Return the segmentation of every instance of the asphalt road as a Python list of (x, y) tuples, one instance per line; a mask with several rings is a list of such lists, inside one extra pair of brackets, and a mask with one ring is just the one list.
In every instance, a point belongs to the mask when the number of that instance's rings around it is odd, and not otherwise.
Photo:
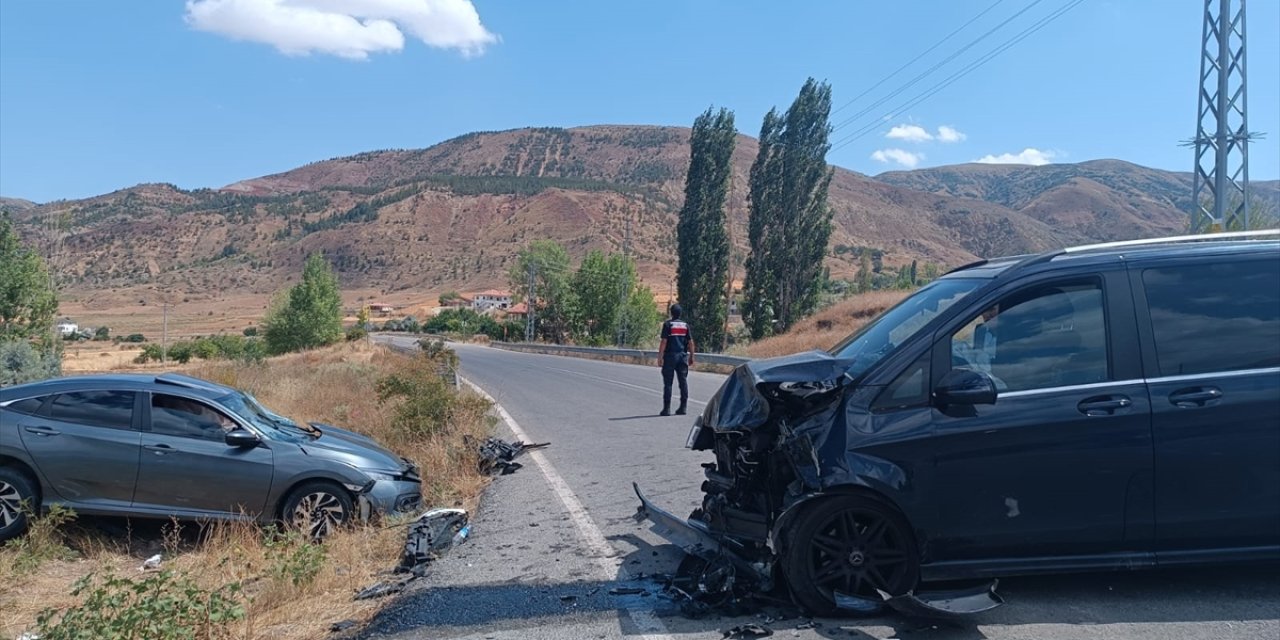
[[(458, 345), (464, 378), (492, 396), (500, 407), (499, 437), (552, 443), (550, 447), (522, 458), (525, 468), (494, 480), (472, 520), (472, 539), (456, 548), (372, 623), (364, 637), (396, 640), (458, 638), (510, 639), (673, 638), (721, 638), (723, 631), (760, 617), (684, 619), (670, 602), (656, 595), (610, 595), (618, 587), (654, 588), (644, 576), (674, 571), (681, 553), (631, 518), (638, 504), (630, 485), (635, 480), (656, 503), (682, 516), (698, 504), (701, 467), (711, 456), (682, 448), (693, 417), (716, 390), (724, 376), (691, 372), (690, 416), (659, 417), (661, 382), (657, 368)], [(856, 620), (817, 620), (814, 628), (799, 628), (805, 618), (768, 622), (776, 637), (819, 638), (981, 639), (1280, 638), (1280, 568), (1273, 565), (1222, 568), (1006, 579), (999, 587), (1008, 604), (959, 624), (941, 624), (891, 617)]]

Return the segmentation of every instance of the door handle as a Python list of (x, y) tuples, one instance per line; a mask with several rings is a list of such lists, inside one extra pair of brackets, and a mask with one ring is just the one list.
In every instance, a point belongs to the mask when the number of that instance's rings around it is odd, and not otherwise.
[(1078, 404), (1079, 411), (1089, 416), (1100, 416), (1113, 415), (1117, 410), (1126, 408), (1131, 406), (1132, 402), (1128, 397), (1122, 396), (1102, 396), (1085, 399)]
[(27, 426), (23, 429), (29, 433), (31, 433), (43, 437), (55, 436), (60, 434), (60, 431), (44, 426)]
[(157, 455), (165, 455), (169, 453), (177, 452), (178, 450), (166, 444), (157, 444), (153, 445), (144, 445), (144, 449), (154, 452)]
[(1219, 399), (1223, 396), (1223, 392), (1219, 389), (1215, 387), (1195, 387), (1176, 391), (1170, 394), (1169, 399), (1172, 404), (1180, 408), (1188, 409), (1202, 407), (1208, 403)]

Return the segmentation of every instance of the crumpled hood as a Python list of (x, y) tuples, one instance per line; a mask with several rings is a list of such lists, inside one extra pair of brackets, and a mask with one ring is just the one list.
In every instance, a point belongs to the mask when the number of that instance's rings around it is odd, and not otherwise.
[(853, 364), (853, 360), (837, 358), (826, 352), (816, 350), (781, 357), (751, 361), (736, 368), (712, 398), (700, 419), (702, 426), (717, 430), (751, 430), (765, 424), (769, 419), (770, 404), (762, 392), (762, 386), (783, 383), (829, 383), (836, 386)]
[(309, 455), (336, 460), (363, 469), (391, 471), (400, 471), (406, 468), (407, 462), (369, 437), (347, 430), (321, 423), (312, 423), (323, 433), (320, 437), (300, 445), (303, 451)]

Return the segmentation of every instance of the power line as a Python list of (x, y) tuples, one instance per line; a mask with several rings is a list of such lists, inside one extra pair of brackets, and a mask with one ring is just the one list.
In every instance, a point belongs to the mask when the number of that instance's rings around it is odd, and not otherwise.
[(874, 109), (904, 92), (956, 58), (983, 41), (1042, 2), (1044, 0), (1035, 0), (1028, 5), (945, 58), (927, 69), (896, 89), (833, 127), (833, 131), (838, 130), (855, 122)]
[(858, 100), (891, 79), (922, 58), (933, 51), (1003, 2), (1003, 0), (997, 0), (988, 7), (921, 53), (894, 71), (882, 78), (873, 85), (830, 113), (833, 115), (852, 105)]
[[(949, 77), (887, 113), (884, 117), (889, 117), (896, 113), (909, 109), (921, 103), (998, 56), (1084, 2), (1086, 0), (1069, 0), (1067, 4), (1056, 10), (978, 59), (970, 63)], [(845, 147), (880, 127), (881, 121), (877, 120), (851, 133), (833, 144), (829, 152), (833, 152)]]

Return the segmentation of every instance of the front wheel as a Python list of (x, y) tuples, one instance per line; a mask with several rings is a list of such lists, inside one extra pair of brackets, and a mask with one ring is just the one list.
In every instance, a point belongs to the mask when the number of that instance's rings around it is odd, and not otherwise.
[(832, 615), (842, 612), (835, 604), (835, 594), (840, 593), (878, 602), (882, 600), (877, 589), (896, 596), (915, 588), (919, 573), (919, 556), (909, 525), (896, 511), (880, 502), (863, 496), (846, 495), (820, 500), (798, 517), (783, 555), (783, 570), (796, 603), (815, 615)]
[(35, 485), (29, 477), (11, 468), (0, 466), (0, 542), (17, 537), (27, 530), (29, 513), (34, 513), (38, 507)]
[(291, 493), (282, 510), (282, 515), (286, 524), (302, 532), (314, 540), (325, 538), (341, 526), (351, 520), (354, 512), (353, 501), (347, 492), (336, 485), (326, 482), (308, 482), (298, 487)]

